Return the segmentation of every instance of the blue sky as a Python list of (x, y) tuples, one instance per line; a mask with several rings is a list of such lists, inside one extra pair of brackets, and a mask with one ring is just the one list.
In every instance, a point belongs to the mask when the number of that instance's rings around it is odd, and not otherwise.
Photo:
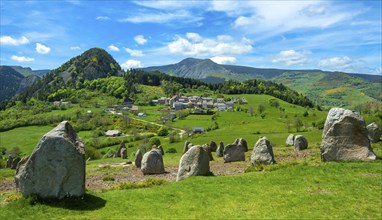
[(317, 69), (374, 74), (382, 75), (382, 35), (381, 0), (367, 1), (194, 1), (84, 1), (77, 0), (59, 1), (42, 0), (38, 1), (15, 1), (1, 0), (1, 50), (0, 57), (1, 65), (17, 65), (39, 69), (54, 69), (70, 59), (93, 47), (99, 47), (107, 50), (124, 69), (176, 63), (187, 57), (209, 58), (218, 63), (242, 65), (263, 68), (306, 69)]

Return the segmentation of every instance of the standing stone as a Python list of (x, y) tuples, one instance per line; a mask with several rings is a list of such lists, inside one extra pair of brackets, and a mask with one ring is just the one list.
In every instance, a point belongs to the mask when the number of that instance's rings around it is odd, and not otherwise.
[(192, 147), (181, 157), (177, 176), (177, 181), (183, 180), (184, 179), (190, 176), (203, 176), (208, 175), (210, 174), (209, 157), (207, 153), (201, 146), (197, 145)]
[(224, 149), (223, 154), (223, 158), (225, 163), (237, 161), (245, 161), (245, 149), (241, 145), (229, 144)]
[(245, 139), (241, 138), (237, 139), (235, 141), (236, 146), (237, 145), (239, 145), (243, 147), (245, 152), (249, 151), (248, 150), (248, 148), (247, 141)]
[(216, 141), (215, 143), (212, 139), (210, 143), (211, 144), (209, 144), (211, 152), (216, 152), (217, 148), (217, 146)]
[(272, 146), (269, 141), (266, 137), (261, 137), (256, 143), (252, 152), (251, 158), (251, 162), (254, 166), (255, 165), (258, 163), (264, 164), (267, 165), (275, 163), (275, 161)]
[(205, 150), (209, 157), (209, 161), (213, 161), (214, 159), (212, 155), (210, 145), (206, 144), (202, 146), (204, 150)]
[(294, 137), (295, 139), (294, 134), (290, 134), (287, 138), (286, 141), (286, 145), (290, 146), (294, 146)]
[(18, 164), (21, 159), (22, 158), (18, 157), (14, 159), (13, 158), (11, 169), (16, 169)]
[(307, 140), (304, 136), (300, 135), (296, 135), (294, 141), (294, 149), (295, 151), (299, 151), (302, 150), (307, 149), (308, 145), (308, 141)]
[(371, 142), (374, 143), (378, 142), (380, 140), (382, 133), (382, 132), (378, 126), (375, 122), (374, 122), (370, 124), (366, 127), (368, 132), (368, 136)]
[(125, 143), (126, 142), (122, 141), (117, 151), (116, 152), (115, 157), (121, 157), (121, 152), (122, 148), (127, 148), (125, 147)]
[(164, 155), (164, 151), (162, 146), (160, 144), (157, 148), (157, 150), (161, 153), (162, 157)]
[(10, 154), (6, 162), (6, 168), (11, 168), (12, 166), (13, 158)]
[(127, 150), (124, 146), (122, 149), (121, 147), (120, 154), (120, 155), (122, 159), (126, 159), (127, 157)]
[(357, 113), (341, 108), (332, 108), (329, 112), (327, 116), (322, 135), (321, 152), (321, 157), (322, 161), (331, 161), (354, 160), (360, 160), (365, 161), (376, 160), (377, 158), (371, 147), (366, 128), (364, 119)]
[(143, 157), (142, 153), (140, 149), (138, 149), (135, 155), (135, 164), (137, 168), (140, 168), (141, 166), (141, 162)]
[(61, 199), (65, 197), (80, 197), (84, 195), (85, 191), (85, 154), (84, 145), (71, 126), (67, 121), (63, 121), (55, 128), (43, 136), (26, 162), (20, 166), (15, 177), (17, 189), (25, 196), (36, 195), (42, 198), (56, 198)]
[(163, 159), (161, 154), (158, 150), (154, 149), (144, 154), (142, 159), (141, 170), (142, 171), (144, 175), (151, 174), (161, 174), (165, 172), (164, 167)]
[(183, 151), (182, 155), (183, 154), (185, 154), (188, 150), (189, 149), (188, 146), (190, 143), (191, 142), (185, 141)]
[(220, 141), (219, 146), (216, 152), (216, 156), (219, 157), (223, 157), (224, 147), (224, 145), (222, 141), (221, 143)]

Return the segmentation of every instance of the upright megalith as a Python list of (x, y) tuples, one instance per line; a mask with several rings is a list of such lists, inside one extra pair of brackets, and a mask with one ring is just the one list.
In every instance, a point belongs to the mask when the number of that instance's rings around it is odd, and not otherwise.
[(139, 148), (135, 154), (135, 165), (137, 168), (141, 168), (141, 164), (143, 156), (141, 151)]
[(286, 145), (291, 146), (295, 145), (294, 144), (294, 138), (295, 138), (294, 134), (290, 134), (287, 138), (286, 141)]
[(223, 158), (225, 163), (239, 161), (245, 161), (245, 148), (240, 145), (232, 144), (228, 144), (224, 149), (223, 154)]
[(189, 146), (191, 143), (187, 141), (185, 141), (183, 149), (183, 153), (181, 154), (185, 154), (188, 150), (189, 148)]
[(368, 132), (368, 136), (371, 142), (374, 143), (378, 142), (380, 140), (382, 133), (381, 129), (378, 126), (375, 122), (372, 123), (366, 126)]
[(235, 140), (234, 144), (238, 145), (239, 147), (239, 145), (244, 148), (245, 153), (246, 152), (248, 151), (248, 147), (247, 142), (246, 140), (242, 138), (239, 138)]
[(17, 189), (25, 196), (32, 195), (36, 195), (42, 198), (56, 198), (61, 199), (65, 197), (80, 197), (84, 195), (85, 191), (85, 152), (84, 145), (72, 127), (67, 121), (63, 121), (55, 128), (43, 136), (27, 160), (20, 162), (15, 178)]
[(343, 108), (332, 108), (329, 112), (326, 119), (322, 135), (321, 152), (321, 159), (324, 161), (361, 160), (363, 161), (376, 160), (377, 158), (371, 147), (364, 119), (357, 113)]
[(211, 152), (216, 152), (217, 148), (217, 146), (216, 142), (215, 142), (212, 140), (211, 140), (209, 145)]
[(213, 158), (210, 146), (211, 145), (205, 144), (202, 146), (203, 148), (207, 153), (209, 157), (209, 160), (212, 161), (215, 159)]
[(275, 161), (272, 146), (270, 142), (266, 137), (261, 137), (256, 143), (252, 152), (251, 158), (251, 162), (254, 166), (255, 165), (258, 163), (265, 164), (267, 165), (275, 163)]
[(308, 145), (308, 142), (306, 138), (302, 135), (296, 135), (294, 139), (294, 144), (293, 142), (294, 148), (295, 151), (299, 151), (302, 150), (307, 149)]
[(191, 176), (205, 176), (210, 174), (209, 157), (208, 153), (199, 145), (196, 145), (192, 147), (181, 157), (177, 176), (177, 181), (184, 179)]
[(165, 172), (162, 154), (161, 154), (159, 150), (155, 149), (150, 150), (152, 151), (147, 152), (143, 155), (141, 167), (141, 170), (145, 175), (150, 174), (161, 174)]
[(224, 143), (221, 141), (219, 144), (219, 146), (216, 152), (216, 156), (219, 157), (223, 157), (224, 149)]

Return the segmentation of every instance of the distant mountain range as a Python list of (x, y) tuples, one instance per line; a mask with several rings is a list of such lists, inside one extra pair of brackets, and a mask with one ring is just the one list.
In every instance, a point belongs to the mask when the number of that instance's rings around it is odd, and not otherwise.
[(251, 79), (257, 79), (270, 80), (278, 83), (282, 83), (291, 88), (306, 95), (318, 104), (325, 106), (338, 106), (349, 107), (363, 102), (372, 101), (382, 101), (382, 76), (362, 74), (335, 72), (316, 70), (295, 70), (255, 68), (246, 66), (224, 65), (218, 64), (209, 59), (202, 59), (188, 58), (174, 64), (141, 68), (146, 71), (158, 71), (176, 76), (193, 78), (202, 80), (209, 83), (217, 83), (229, 80), (245, 81)]

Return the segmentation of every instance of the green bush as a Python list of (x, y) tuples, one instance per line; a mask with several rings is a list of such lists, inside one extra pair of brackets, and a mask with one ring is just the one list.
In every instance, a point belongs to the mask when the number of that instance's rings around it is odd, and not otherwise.
[(174, 148), (168, 148), (166, 151), (166, 153), (177, 153), (177, 150)]
[(112, 176), (105, 176), (104, 178), (103, 176), (103, 181), (115, 181), (115, 178)]
[(101, 157), (101, 155), (94, 147), (90, 146), (86, 146), (85, 149), (85, 157), (86, 159), (90, 158), (92, 160), (100, 159)]
[(161, 145), (161, 140), (160, 142), (159, 138), (155, 137), (151, 137), (153, 138), (150, 138), (149, 142), (150, 146), (156, 145), (157, 146)]
[(164, 126), (163, 126), (157, 130), (159, 131), (157, 132), (158, 136), (167, 136), (169, 133), (168, 128)]

